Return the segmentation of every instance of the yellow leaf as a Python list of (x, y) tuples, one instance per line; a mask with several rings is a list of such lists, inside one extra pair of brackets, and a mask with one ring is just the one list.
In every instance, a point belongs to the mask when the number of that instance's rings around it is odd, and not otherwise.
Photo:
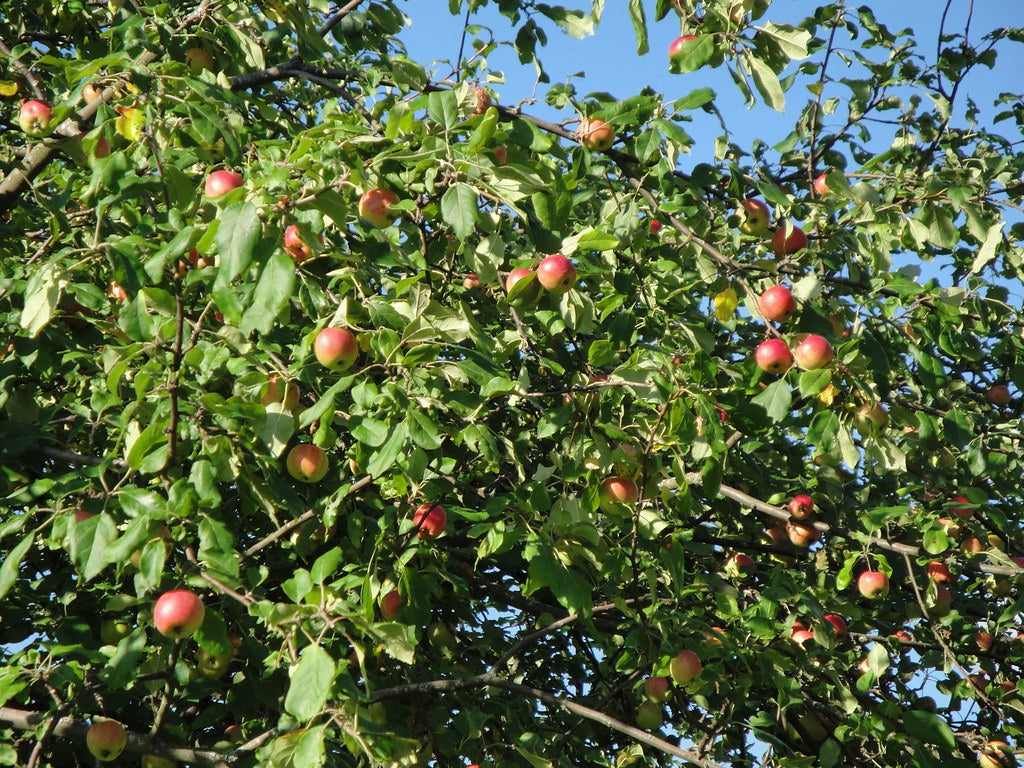
[(713, 304), (716, 318), (721, 322), (727, 321), (734, 313), (738, 305), (738, 298), (734, 289), (730, 287), (722, 291), (714, 297)]
[(142, 110), (135, 108), (127, 108), (122, 110), (120, 115), (115, 121), (116, 131), (130, 141), (140, 141), (142, 134), (142, 130), (145, 120)]
[(826, 388), (819, 393), (819, 399), (827, 406), (831, 406), (835, 398), (839, 394), (839, 390), (833, 384), (829, 384)]
[(10, 81), (0, 81), (0, 96), (7, 97), (14, 96), (18, 90), (18, 86), (16, 82)]

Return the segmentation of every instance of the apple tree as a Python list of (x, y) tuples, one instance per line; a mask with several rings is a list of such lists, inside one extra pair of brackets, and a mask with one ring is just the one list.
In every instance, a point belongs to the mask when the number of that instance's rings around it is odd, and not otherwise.
[[(570, 47), (613, 9), (498, 0), (301, 2), (8, 2), (0, 8), (0, 319), (0, 764), (36, 767), (92, 764), (221, 766), (636, 765), (679, 762), (697, 766), (1010, 766), (1023, 743), (1024, 475), (1020, 393), (1024, 388), (1021, 95), (978, 104), (964, 82), (1020, 50), (1024, 29), (971, 27), (968, 3), (946, 2), (938, 40), (888, 28), (870, 8), (822, 2), (807, 19), (769, 0), (630, 1), (638, 71), (672, 68), (678, 92), (592, 93), (546, 81), (544, 43)], [(448, 12), (454, 25), (486, 19), (504, 28), (473, 28), (452, 73), (410, 59), (400, 41), (407, 15)], [(511, 45), (538, 80), (537, 92), (513, 92), (487, 64), (497, 45)], [(787, 131), (738, 147), (727, 127), (775, 110), (793, 117)], [(751, 111), (725, 114), (701, 73), (728, 70)], [(718, 139), (698, 145), (685, 126), (707, 114), (720, 120)], [(671, 28), (673, 54), (649, 53), (649, 34)]]

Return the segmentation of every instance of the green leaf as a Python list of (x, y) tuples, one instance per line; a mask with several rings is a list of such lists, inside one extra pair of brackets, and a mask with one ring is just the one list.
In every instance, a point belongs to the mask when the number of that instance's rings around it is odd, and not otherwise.
[(956, 745), (954, 734), (947, 723), (936, 713), (918, 710), (905, 710), (903, 714), (903, 722), (909, 735), (925, 743), (940, 745), (952, 750)]
[(47, 263), (33, 273), (29, 279), (24, 292), (24, 299), (19, 324), (31, 337), (35, 337), (49, 322), (59, 302), (62, 291), (68, 280), (62, 278), (58, 265), (54, 263)]
[(797, 60), (805, 59), (808, 55), (807, 46), (813, 36), (807, 30), (787, 25), (778, 25), (768, 22), (763, 26), (755, 28), (772, 39), (790, 59)]
[(458, 100), (454, 90), (444, 90), (429, 93), (427, 99), (427, 107), (429, 118), (446, 129), (451, 129), (459, 120)]
[(22, 560), (34, 541), (34, 533), (29, 533), (8, 553), (0, 567), (0, 600), (6, 595), (17, 579), (20, 565)]
[(287, 712), (304, 723), (319, 714), (325, 706), (336, 674), (335, 661), (327, 651), (317, 645), (310, 645), (303, 650), (298, 664), (291, 670), (289, 686), (284, 705)]
[(380, 643), (384, 652), (393, 658), (403, 663), (412, 665), (415, 661), (415, 632), (412, 626), (395, 622), (385, 622), (372, 625), (370, 631)]
[(253, 293), (251, 303), (242, 316), (239, 331), (247, 336), (254, 331), (267, 335), (274, 327), (274, 321), (294, 295), (295, 264), (293, 259), (282, 251), (276, 251), (271, 256), (261, 272), (259, 280)]
[(224, 288), (245, 271), (252, 261), (254, 249), (260, 237), (261, 225), (256, 208), (252, 204), (243, 201), (232, 204), (221, 212), (215, 239), (218, 252), (218, 270), (213, 289)]
[(830, 369), (819, 369), (801, 372), (799, 379), (799, 390), (801, 395), (805, 397), (809, 397), (817, 394), (827, 388), (831, 382), (832, 374)]
[(464, 239), (469, 237), (474, 231), (479, 216), (477, 192), (467, 184), (457, 182), (446, 190), (441, 199), (441, 213), (445, 222), (449, 224), (457, 237)]
[(1003, 241), (1003, 232), (1004, 222), (1001, 220), (989, 228), (986, 237), (972, 263), (971, 268), (971, 272), (978, 272), (994, 260), (997, 253), (997, 246)]
[(636, 54), (641, 56), (647, 53), (649, 49), (647, 26), (643, 4), (643, 0), (629, 0), (628, 9), (633, 27), (636, 40)]
[(239, 568), (234, 549), (235, 544), (234, 537), (228, 528), (221, 521), (205, 515), (199, 523), (200, 545), (198, 555), (198, 559), (207, 563), (222, 573), (234, 576), (238, 576)]
[(139, 663), (143, 656), (147, 645), (147, 633), (145, 627), (140, 627), (135, 628), (128, 636), (122, 638), (118, 643), (115, 651), (108, 661), (104, 669), (105, 682), (113, 689), (123, 689), (134, 683), (139, 673)]
[(792, 395), (788, 383), (783, 379), (779, 379), (767, 386), (763, 391), (753, 398), (751, 402), (763, 408), (773, 421), (780, 421), (790, 414), (792, 403)]
[[(714, 100), (716, 96), (715, 92), (712, 88), (703, 87), (692, 91), (688, 94), (672, 102), (672, 108), (676, 111), (687, 111), (700, 108)], [(660, 125), (669, 121), (660, 121), (660, 120), (656, 122)], [(686, 144), (691, 143), (687, 140)]]
[(403, 422), (395, 427), (385, 443), (379, 448), (370, 454), (365, 470), (370, 475), (376, 478), (383, 475), (405, 451), (408, 434), (408, 425)]
[(117, 536), (117, 528), (108, 514), (104, 513), (84, 519), (74, 524), (71, 531), (71, 548), (72, 560), (85, 581), (89, 581), (100, 573), (108, 563), (107, 551), (111, 543)]
[(868, 665), (873, 674), (878, 678), (885, 674), (890, 665), (890, 659), (888, 651), (882, 643), (875, 643), (868, 654)]
[(748, 50), (744, 49), (742, 60), (746, 65), (753, 78), (756, 87), (767, 105), (779, 112), (785, 111), (785, 98), (777, 76), (768, 64), (758, 58)]

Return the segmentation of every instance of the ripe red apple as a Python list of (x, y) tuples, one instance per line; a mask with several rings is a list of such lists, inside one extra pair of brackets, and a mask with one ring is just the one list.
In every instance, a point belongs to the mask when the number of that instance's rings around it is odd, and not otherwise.
[(304, 482), (311, 483), (319, 482), (326, 474), (328, 469), (328, 458), (324, 451), (316, 445), (303, 443), (295, 446), (290, 450), (286, 458), (286, 469), (294, 479)]
[(657, 235), (662, 227), (662, 223), (656, 219), (651, 218), (649, 226), (649, 231), (651, 235)]
[(951, 501), (957, 503), (957, 506), (950, 506), (949, 511), (954, 512), (961, 520), (969, 520), (973, 515), (974, 509), (972, 501), (965, 496), (959, 495), (952, 498)]
[(820, 197), (825, 195), (829, 190), (827, 182), (828, 171), (815, 178), (812, 185), (813, 190), (816, 195)]
[(777, 322), (782, 322), (788, 319), (795, 313), (797, 306), (790, 290), (784, 286), (778, 285), (769, 288), (761, 294), (758, 304), (759, 311), (766, 320)]
[(809, 334), (800, 341), (793, 349), (792, 356), (798, 366), (806, 370), (814, 370), (822, 368), (833, 359), (834, 351), (831, 345), (824, 337), (814, 334)]
[(998, 384), (990, 387), (986, 393), (986, 400), (991, 404), (1001, 408), (1010, 404), (1012, 397), (1009, 389), (1006, 385)]
[(208, 70), (212, 71), (214, 67), (214, 60), (211, 54), (202, 48), (194, 47), (186, 50), (184, 53), (185, 62), (193, 74), (198, 74), (204, 70)]
[(394, 619), (403, 600), (402, 596), (396, 589), (392, 589), (381, 598), (380, 603), (380, 610), (383, 617), (389, 621)]
[(264, 406), (276, 403), (283, 403), (285, 410), (292, 411), (298, 406), (299, 394), (299, 388), (296, 382), (288, 380), (284, 380), (275, 372), (269, 377), (262, 396), (260, 402)]
[(668, 49), (668, 55), (671, 62), (680, 62), (685, 58), (686, 52), (686, 43), (698, 39), (693, 35), (686, 35), (675, 39), (670, 45)]
[(794, 623), (794, 628), (790, 638), (791, 641), (806, 649), (806, 645), (807, 641), (814, 642), (814, 634), (801, 624), (797, 623)]
[(340, 371), (349, 367), (357, 357), (359, 349), (355, 335), (346, 329), (329, 326), (319, 331), (314, 340), (313, 351), (318, 361), (330, 370)]
[(473, 89), (474, 99), (474, 108), (473, 115), (477, 116), (481, 116), (494, 104), (490, 95), (483, 87), (477, 87)]
[(854, 420), (857, 427), (861, 432), (883, 429), (888, 425), (889, 417), (887, 410), (881, 403), (864, 403), (858, 409), (855, 414)]
[(497, 165), (501, 166), (505, 165), (507, 158), (507, 151), (505, 147), (499, 147), (494, 149), (492, 153), (493, 156)]
[(979, 768), (1014, 768), (1018, 764), (1013, 752), (1005, 742), (997, 740), (990, 740), (984, 744), (978, 753), (978, 762)]
[(127, 735), (124, 727), (121, 723), (111, 720), (100, 720), (91, 725), (86, 734), (86, 743), (87, 747), (94, 757), (103, 762), (114, 760), (125, 748), (127, 741)]
[(969, 537), (962, 542), (961, 547), (963, 552), (968, 555), (981, 553), (987, 549), (985, 545), (978, 537)]
[(18, 120), (19, 125), (24, 132), (31, 136), (39, 136), (45, 134), (48, 130), (52, 114), (52, 110), (49, 104), (45, 101), (32, 99), (22, 101), (20, 106)]
[(629, 478), (614, 476), (603, 479), (599, 488), (599, 500), (600, 508), (607, 514), (613, 515), (621, 512), (623, 506), (632, 507), (639, 500), (639, 489), (635, 481)]
[(414, 511), (413, 522), (418, 530), (420, 538), (430, 540), (438, 538), (445, 530), (447, 526), (447, 515), (444, 509), (439, 505), (423, 504)]
[(793, 497), (793, 499), (789, 502), (788, 509), (792, 517), (798, 520), (803, 520), (810, 517), (814, 509), (814, 503), (812, 498), (804, 494), (800, 494)]
[(883, 572), (877, 571), (863, 571), (858, 578), (858, 589), (861, 595), (869, 599), (880, 599), (886, 596), (889, 590), (889, 581), (887, 576)]
[(392, 206), (398, 202), (398, 196), (391, 190), (380, 188), (372, 188), (363, 193), (358, 202), (358, 216), (377, 228), (384, 228), (390, 225), (398, 218), (398, 214), (392, 210)]
[(789, 522), (786, 527), (787, 534), (790, 541), (793, 545), (803, 548), (809, 547), (820, 539), (821, 535), (820, 531), (811, 525), (799, 522)]
[(978, 631), (975, 636), (975, 642), (981, 652), (988, 652), (993, 648), (995, 641), (994, 636), (988, 633)]
[(836, 614), (826, 614), (824, 617), (825, 621), (833, 627), (834, 634), (836, 641), (841, 641), (846, 639), (848, 635), (848, 630), (846, 622), (843, 617)]
[(531, 270), (519, 268), (511, 271), (508, 275), (505, 283), (506, 291), (510, 292), (515, 284), (520, 280), (529, 276), (533, 273)]
[(672, 695), (670, 678), (666, 676), (660, 676), (656, 677), (649, 677), (645, 679), (643, 684), (645, 695), (652, 701), (656, 703), (664, 703), (670, 699)]
[(745, 553), (736, 553), (727, 560), (725, 567), (725, 573), (731, 577), (736, 578), (751, 571), (755, 568), (755, 560)]
[(773, 250), (776, 256), (780, 257), (793, 254), (806, 247), (808, 242), (807, 236), (801, 228), (795, 225), (791, 225), (791, 230), (787, 236), (787, 226), (783, 225), (776, 229), (773, 235), (772, 242)]
[(191, 636), (202, 624), (205, 614), (205, 607), (200, 597), (187, 590), (174, 590), (163, 593), (158, 599), (153, 610), (153, 619), (154, 625), (159, 632), (165, 636), (177, 639)]
[(225, 169), (221, 169), (213, 172), (207, 178), (205, 184), (205, 194), (207, 198), (214, 199), (222, 196), (243, 185), (243, 178), (241, 175)]
[(302, 263), (312, 257), (312, 249), (302, 239), (297, 225), (293, 224), (286, 228), (283, 238), (283, 243), (285, 251), (298, 263)]
[(755, 350), (755, 360), (758, 366), (766, 372), (778, 374), (784, 373), (794, 363), (794, 358), (787, 344), (780, 339), (770, 339), (761, 343)]
[(637, 707), (635, 720), (637, 727), (647, 730), (654, 730), (660, 727), (664, 721), (664, 713), (659, 705), (651, 701), (643, 701)]
[(562, 254), (553, 254), (544, 257), (536, 268), (537, 280), (548, 291), (555, 294), (563, 294), (571, 290), (576, 283), (577, 273), (575, 265)]
[(902, 644), (907, 644), (913, 642), (913, 636), (908, 632), (904, 630), (899, 630), (891, 635), (892, 637)]
[(697, 678), (701, 674), (702, 665), (700, 660), (695, 652), (688, 650), (682, 650), (670, 661), (670, 671), (672, 679), (678, 684), (683, 685), (687, 684)]
[(604, 152), (611, 147), (615, 139), (615, 134), (612, 126), (599, 119), (585, 119), (581, 121), (578, 133), (580, 143), (587, 149), (594, 152)]
[(468, 273), (463, 280), (463, 286), (465, 290), (472, 290), (480, 287), (481, 283), (476, 273)]
[(771, 216), (770, 211), (763, 201), (748, 198), (744, 200), (738, 213), (741, 219), (738, 227), (743, 234), (754, 235), (761, 235), (767, 230)]
[(95, 516), (95, 513), (91, 513), (86, 511), (82, 509), (76, 509), (73, 513), (74, 521), (76, 524), (94, 516)]
[(930, 580), (937, 584), (945, 584), (951, 582), (952, 576), (947, 565), (943, 562), (937, 561), (933, 561), (928, 563), (926, 570), (926, 574)]

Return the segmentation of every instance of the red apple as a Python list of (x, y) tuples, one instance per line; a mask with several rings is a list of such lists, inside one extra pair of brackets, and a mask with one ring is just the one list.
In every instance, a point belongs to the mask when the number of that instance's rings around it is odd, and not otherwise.
[(472, 290), (480, 287), (481, 283), (476, 273), (468, 273), (463, 280), (463, 286), (465, 290)]
[(313, 483), (319, 482), (326, 475), (328, 468), (328, 458), (324, 451), (316, 445), (303, 443), (295, 446), (290, 450), (286, 458), (286, 469), (293, 478), (302, 482)]
[(814, 193), (820, 197), (825, 195), (829, 191), (827, 180), (828, 172), (825, 172), (814, 179), (812, 186)]
[(631, 507), (636, 504), (639, 498), (639, 489), (635, 481), (629, 478), (614, 476), (603, 479), (599, 488), (599, 500), (600, 508), (607, 514), (614, 514), (621, 513), (623, 506)]
[(770, 339), (761, 343), (755, 351), (755, 360), (758, 366), (766, 372), (778, 374), (784, 373), (794, 363), (794, 358), (787, 344), (780, 339)]
[(398, 202), (398, 196), (391, 190), (380, 188), (372, 188), (363, 193), (358, 202), (358, 216), (377, 228), (385, 228), (394, 222), (398, 217), (398, 213), (392, 210), (392, 206)]
[(836, 640), (841, 641), (846, 639), (848, 635), (848, 630), (846, 622), (844, 618), (836, 614), (826, 614), (824, 617), (825, 621), (832, 626)]
[(782, 322), (790, 318), (795, 312), (797, 308), (796, 302), (789, 289), (784, 286), (778, 285), (769, 288), (761, 294), (758, 304), (759, 311), (766, 320), (777, 322)]
[(652, 701), (658, 703), (663, 703), (669, 700), (672, 695), (670, 678), (665, 676), (649, 677), (645, 679), (643, 684), (645, 695)]
[(100, 159), (108, 157), (111, 153), (111, 147), (108, 139), (104, 136), (99, 136), (96, 140), (93, 152), (93, 157)]
[(264, 406), (276, 403), (283, 403), (285, 410), (293, 411), (298, 404), (299, 396), (299, 388), (296, 382), (282, 379), (276, 372), (269, 377), (262, 396), (260, 402)]
[(981, 553), (987, 549), (985, 545), (978, 537), (969, 537), (962, 542), (961, 547), (963, 552), (968, 555)]
[(877, 571), (863, 571), (858, 578), (858, 589), (861, 595), (869, 599), (880, 599), (886, 596), (889, 590), (889, 581), (887, 576), (883, 572)]
[(349, 367), (357, 357), (359, 349), (355, 335), (346, 329), (329, 326), (320, 330), (314, 340), (313, 351), (318, 361), (330, 370), (340, 371)]
[(948, 588), (940, 585), (936, 587), (936, 592), (934, 598), (930, 598), (926, 604), (928, 616), (933, 619), (941, 618), (946, 616), (950, 613), (951, 609), (952, 594)]
[(697, 654), (689, 650), (682, 650), (670, 661), (670, 671), (672, 679), (678, 684), (684, 685), (695, 679), (700, 675), (702, 666), (701, 662)]
[(1014, 768), (1018, 764), (1013, 752), (1005, 742), (997, 740), (990, 740), (984, 744), (978, 753), (978, 762), (979, 768)]
[(950, 506), (949, 510), (957, 515), (960, 519), (965, 520), (970, 519), (973, 515), (974, 508), (972, 501), (963, 495), (952, 497), (951, 502), (957, 503), (957, 506)]
[(932, 561), (927, 564), (926, 573), (929, 579), (937, 584), (944, 584), (948, 583), (952, 580), (952, 576), (947, 565), (939, 561)]
[(32, 136), (39, 136), (47, 133), (52, 115), (52, 110), (49, 104), (45, 101), (33, 99), (22, 101), (20, 106), (18, 120), (19, 125), (24, 132)]
[(218, 198), (243, 185), (243, 178), (241, 175), (225, 169), (221, 169), (213, 172), (207, 178), (205, 184), (205, 194), (207, 198), (213, 199)]
[(811, 497), (804, 494), (800, 494), (793, 497), (793, 499), (789, 502), (788, 509), (792, 517), (798, 520), (803, 520), (810, 517), (814, 509), (814, 503)]
[(1006, 385), (998, 384), (990, 387), (986, 393), (986, 399), (989, 403), (998, 407), (1004, 407), (1010, 404), (1012, 397), (1009, 389)]
[(770, 210), (762, 201), (755, 199), (745, 199), (738, 213), (741, 219), (738, 227), (743, 234), (754, 235), (761, 235), (767, 230), (771, 216)]
[(205, 614), (205, 607), (200, 597), (187, 590), (174, 590), (163, 593), (158, 599), (153, 610), (153, 619), (154, 625), (159, 632), (165, 636), (177, 639), (191, 636), (202, 624)]
[(790, 637), (790, 640), (805, 649), (807, 641), (814, 642), (814, 633), (808, 630), (801, 624), (796, 623), (794, 625), (794, 629)]
[(824, 338), (815, 334), (809, 334), (800, 341), (793, 349), (792, 356), (798, 366), (806, 370), (814, 370), (822, 368), (830, 362), (834, 355), (834, 351), (830, 343)]
[(668, 49), (668, 55), (671, 62), (678, 62), (685, 58), (686, 54), (686, 44), (697, 39), (695, 35), (686, 35), (675, 39), (670, 45)]
[(808, 240), (806, 235), (800, 227), (793, 225), (789, 225), (791, 228), (787, 235), (787, 225), (783, 225), (776, 229), (773, 235), (772, 242), (773, 250), (776, 256), (780, 257), (793, 254), (799, 251), (807, 246)]
[(127, 734), (123, 725), (117, 721), (109, 720), (100, 720), (91, 725), (86, 734), (86, 743), (87, 747), (94, 757), (101, 761), (112, 761), (120, 755), (127, 743)]
[(811, 525), (799, 522), (791, 522), (787, 524), (786, 529), (790, 542), (794, 545), (802, 548), (806, 548), (819, 541), (821, 535), (820, 531)]
[(522, 279), (528, 277), (532, 274), (531, 270), (519, 268), (511, 271), (508, 275), (505, 282), (506, 291), (510, 293), (514, 285)]
[(555, 294), (563, 294), (571, 290), (576, 283), (577, 273), (575, 265), (562, 254), (553, 254), (544, 257), (536, 268), (537, 280), (548, 291)]
[(91, 103), (97, 99), (102, 95), (103, 87), (98, 87), (93, 83), (89, 83), (82, 89), (82, 95), (87, 103)]
[(95, 516), (95, 513), (91, 513), (86, 511), (82, 509), (76, 509), (73, 513), (74, 521), (76, 524), (94, 516)]
[(401, 595), (396, 589), (392, 589), (383, 596), (380, 601), (380, 610), (383, 617), (387, 620), (393, 620), (397, 614), (403, 599)]
[(995, 641), (994, 636), (988, 633), (978, 631), (975, 636), (975, 642), (981, 652), (988, 652), (993, 648)]
[(580, 124), (578, 132), (579, 141), (586, 149), (596, 152), (604, 152), (611, 147), (615, 139), (615, 134), (612, 126), (599, 119), (583, 119)]
[(657, 235), (662, 227), (662, 223), (656, 219), (651, 219), (649, 226), (649, 231), (651, 235)]
[(302, 239), (297, 225), (291, 224), (285, 231), (283, 238), (284, 249), (297, 263), (301, 263), (313, 256), (312, 249)]
[(890, 636), (895, 639), (902, 644), (908, 644), (913, 642), (913, 636), (908, 632), (904, 630), (899, 630)]
[(497, 165), (501, 166), (505, 165), (507, 158), (507, 149), (503, 147), (499, 147), (494, 149), (492, 153), (494, 158)]
[(447, 515), (443, 507), (437, 505), (423, 504), (414, 511), (413, 522), (418, 530), (420, 538), (430, 540), (438, 538), (445, 530), (447, 526)]
[(755, 568), (755, 560), (745, 553), (736, 553), (727, 560), (725, 567), (725, 573), (731, 577), (736, 578), (751, 571)]

